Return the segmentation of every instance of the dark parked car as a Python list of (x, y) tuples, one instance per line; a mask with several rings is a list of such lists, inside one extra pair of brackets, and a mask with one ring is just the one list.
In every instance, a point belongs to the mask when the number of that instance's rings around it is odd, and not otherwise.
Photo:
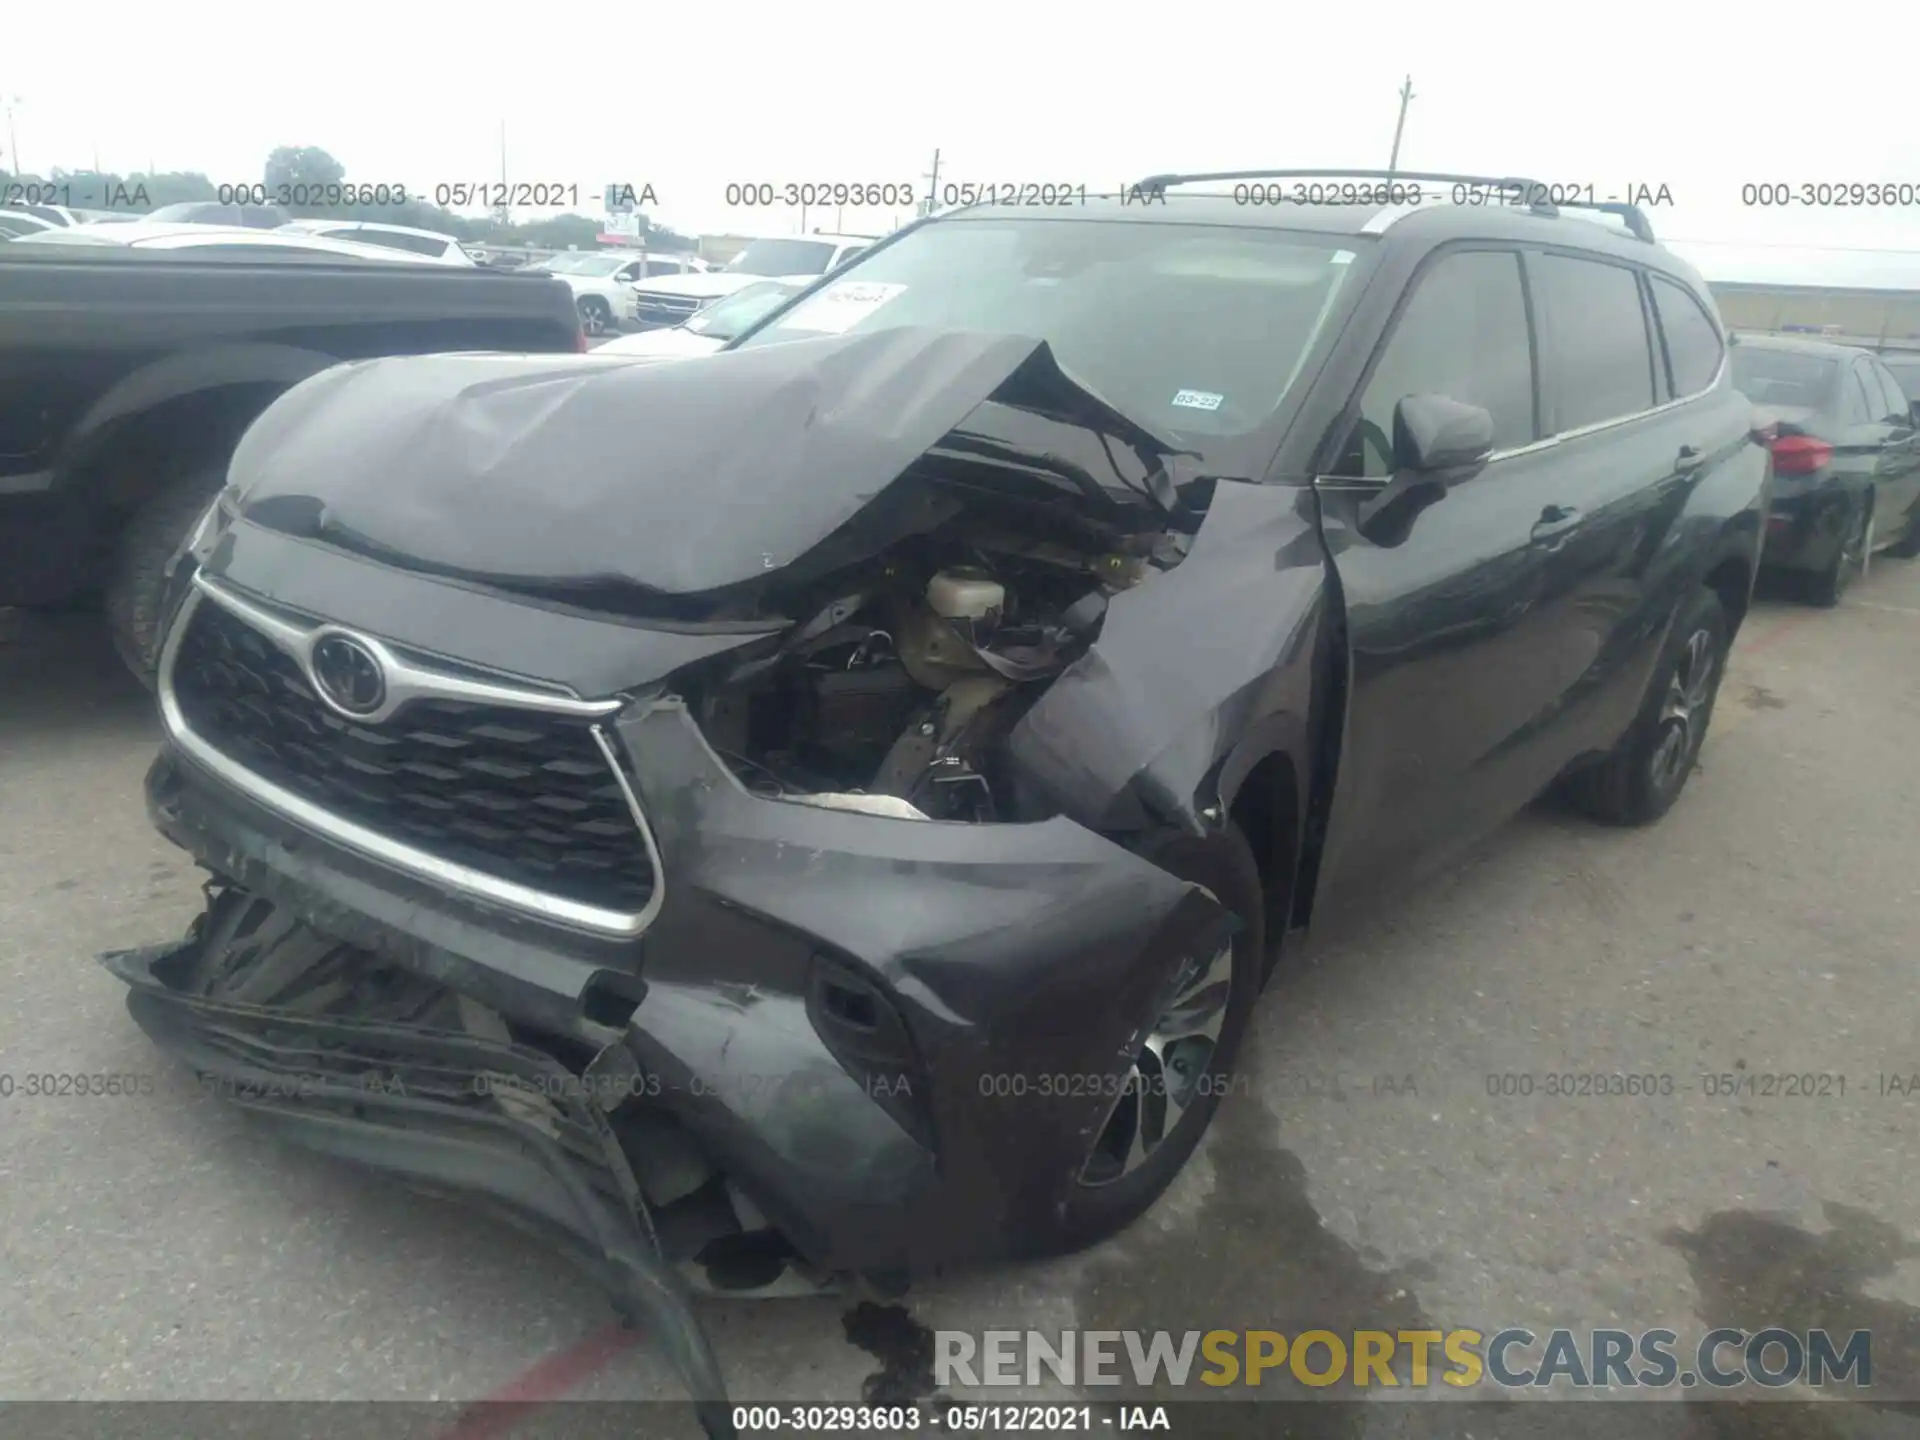
[(289, 386), (343, 360), (441, 350), (576, 351), (585, 347), (568, 291), (558, 282), (434, 266), (343, 243), (211, 227), (144, 223), (59, 230), (53, 238), (0, 242), (0, 606), (55, 607), (103, 594), (115, 642), (134, 672), (149, 680), (157, 653), (165, 567), (224, 482), (229, 454), (245, 427)]
[(1863, 349), (1780, 336), (1739, 336), (1732, 348), (1733, 383), (1752, 400), (1769, 436), (1776, 477), (1763, 561), (1766, 568), (1805, 578), (1815, 603), (1832, 605), (1881, 548), (1906, 558), (1920, 553), (1920, 446), (1912, 404), (1902, 386), (1879, 357)]
[(1708, 292), (1629, 209), (1632, 234), (1549, 207), (1240, 205), (1173, 176), (1063, 215), (982, 206), (914, 223), (798, 295), (721, 353), (666, 365), (587, 359), (404, 358), (333, 370), (291, 390), (252, 427), (179, 576), (160, 680), (166, 743), (147, 780), (154, 821), (219, 877), (209, 911), (183, 943), (107, 958), (148, 1033), (313, 1146), (507, 1204), (594, 1259), (620, 1303), (670, 1339), (695, 1392), (715, 1400), (719, 1381), (683, 1293), (859, 1275), (883, 1288), (952, 1262), (1080, 1247), (1140, 1216), (1184, 1165), (1213, 1113), (1282, 936), (1343, 899), (1374, 903), (1557, 784), (1605, 822), (1651, 822), (1676, 801), (1697, 756), (1756, 569), (1769, 473)]

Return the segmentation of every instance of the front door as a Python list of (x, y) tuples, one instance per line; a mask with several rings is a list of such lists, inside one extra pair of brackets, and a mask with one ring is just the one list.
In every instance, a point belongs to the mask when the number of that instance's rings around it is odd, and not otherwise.
[[(1526, 803), (1552, 773), (1534, 730), (1564, 682), (1566, 636), (1542, 606), (1553, 538), (1552, 446), (1540, 447), (1536, 348), (1518, 252), (1507, 248), (1457, 248), (1443, 251), (1423, 264), (1360, 391), (1357, 422), (1333, 473), (1317, 480), (1326, 537), (1344, 601), (1350, 669), (1347, 721), (1321, 879), (1328, 892), (1350, 894), (1387, 876), (1400, 879), (1467, 844)], [(1363, 512), (1390, 479), (1393, 411), (1400, 398), (1434, 392), (1490, 411), (1496, 451), (1487, 466), (1416, 517), (1405, 537), (1381, 544), (1363, 534)]]

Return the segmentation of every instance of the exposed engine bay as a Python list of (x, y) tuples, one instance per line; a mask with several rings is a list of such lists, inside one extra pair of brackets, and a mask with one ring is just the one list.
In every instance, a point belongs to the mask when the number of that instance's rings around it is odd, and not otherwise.
[(1081, 656), (1098, 635), (1111, 597), (1180, 561), (1189, 536), (1161, 529), (1166, 517), (1141, 511), (1146, 533), (1102, 532), (1081, 523), (1040, 539), (1043, 527), (984, 524), (971, 514), (809, 587), (817, 606), (774, 652), (711, 674), (690, 698), (709, 742), (750, 791), (901, 816), (986, 823), (1033, 818), (1001, 756), (1001, 743), (1054, 677)]

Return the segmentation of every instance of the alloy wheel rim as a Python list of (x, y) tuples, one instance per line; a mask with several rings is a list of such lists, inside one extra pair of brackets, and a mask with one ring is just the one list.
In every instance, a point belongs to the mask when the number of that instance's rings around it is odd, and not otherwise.
[(1858, 522), (1851, 528), (1849, 536), (1843, 543), (1835, 592), (1843, 589), (1855, 578), (1865, 578), (1870, 564), (1874, 518), (1869, 500)]
[[(1118, 1095), (1079, 1177), (1081, 1185), (1093, 1188), (1111, 1184), (1138, 1170), (1172, 1135), (1189, 1110), (1209, 1092), (1212, 1063), (1233, 995), (1233, 937), (1210, 956), (1188, 962), (1125, 1076)], [(1218, 898), (1201, 886), (1210, 899)]]
[(1660, 715), (1660, 737), (1651, 762), (1655, 784), (1664, 791), (1678, 781), (1697, 750), (1712, 698), (1718, 660), (1711, 632), (1702, 626), (1689, 637), (1672, 672)]

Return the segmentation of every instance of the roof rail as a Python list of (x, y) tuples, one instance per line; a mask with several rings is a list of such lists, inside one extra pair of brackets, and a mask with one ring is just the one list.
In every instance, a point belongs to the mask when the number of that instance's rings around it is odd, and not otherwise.
[(1176, 185), (1280, 179), (1368, 179), (1387, 181), (1421, 181), (1489, 187), (1517, 194), (1530, 213), (1547, 218), (1557, 217), (1564, 208), (1588, 209), (1616, 216), (1624, 222), (1629, 232), (1646, 243), (1657, 243), (1650, 222), (1642, 208), (1629, 203), (1552, 199), (1553, 187), (1524, 177), (1472, 175), (1402, 170), (1341, 169), (1266, 169), (1245, 171), (1157, 174), (1140, 181), (1135, 188), (1144, 193), (1163, 195), (1168, 188)]

